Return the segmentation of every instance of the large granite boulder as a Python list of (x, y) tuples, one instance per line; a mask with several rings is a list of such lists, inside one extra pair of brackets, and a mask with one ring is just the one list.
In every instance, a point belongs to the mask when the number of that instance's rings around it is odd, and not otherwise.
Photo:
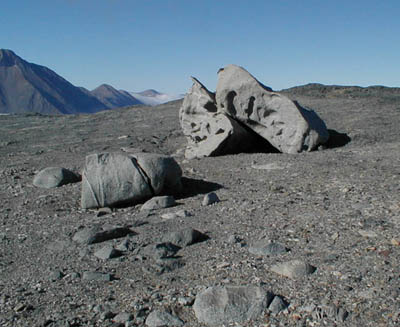
[(184, 133), (188, 140), (185, 156), (189, 158), (208, 156), (213, 156), (231, 153), (245, 152), (263, 139), (264, 151), (268, 151), (270, 146), (283, 153), (295, 153), (314, 150), (319, 144), (326, 143), (330, 135), (324, 123), (315, 112), (302, 107), (297, 103), (265, 86), (257, 80), (243, 68), (235, 65), (230, 65), (218, 71), (218, 82), (215, 94), (209, 91), (197, 79), (192, 78), (194, 84), (185, 97), (180, 112), (180, 122)]
[(244, 68), (234, 65), (230, 65), (218, 71), (218, 80), (216, 92), (216, 100), (219, 112), (224, 112), (247, 126), (267, 140), (276, 148), (280, 151), (286, 153), (298, 153), (304, 151), (310, 151), (316, 148), (319, 144), (324, 143), (329, 139), (329, 133), (324, 123), (315, 112), (303, 108), (297, 103), (291, 100), (285, 96), (276, 92), (273, 92), (258, 81), (248, 72)]
[(81, 204), (82, 208), (112, 207), (117, 205), (130, 203), (134, 204), (150, 198), (153, 196), (166, 193), (177, 193), (181, 191), (182, 186), (181, 182), (182, 170), (173, 158), (164, 155), (144, 153), (131, 154), (111, 153), (101, 153), (86, 156), (86, 164), (82, 176), (82, 185)]
[(197, 157), (214, 156), (244, 150), (251, 144), (248, 140), (252, 138), (248, 131), (232, 118), (224, 113), (217, 112), (217, 108), (215, 100), (215, 94), (211, 92), (202, 84), (196, 79), (192, 77), (193, 85), (185, 97), (179, 115), (181, 125), (184, 134), (187, 138), (188, 144), (186, 148), (185, 157), (189, 159)]

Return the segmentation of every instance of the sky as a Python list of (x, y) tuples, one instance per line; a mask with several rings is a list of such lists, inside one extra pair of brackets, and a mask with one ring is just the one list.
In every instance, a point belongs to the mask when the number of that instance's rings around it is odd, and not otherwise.
[(373, 85), (400, 86), (400, 0), (334, 0), (248, 0), (86, 0), (14, 0), (2, 2), (0, 14), (0, 48), (12, 50), (25, 60), (48, 67), (75, 85), (84, 87), (91, 90), (104, 83), (109, 84), (116, 88), (135, 92), (151, 88), (170, 94), (186, 93), (192, 84), (189, 76), (195, 76), (213, 92), (216, 87), (218, 69), (229, 64), (241, 65), (260, 81), (276, 90), (314, 82), (328, 84), (369, 86)]

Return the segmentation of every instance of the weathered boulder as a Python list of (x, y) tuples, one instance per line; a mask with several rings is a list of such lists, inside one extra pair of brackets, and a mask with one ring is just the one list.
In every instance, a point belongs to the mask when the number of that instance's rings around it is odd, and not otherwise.
[(283, 95), (275, 92), (262, 84), (243, 68), (235, 65), (230, 65), (218, 71), (218, 80), (215, 99), (217, 104), (218, 112), (224, 113), (246, 125), (258, 134), (267, 140), (278, 150), (285, 153), (296, 153), (304, 151), (310, 151), (314, 149), (320, 144), (325, 143), (329, 137), (328, 131), (324, 123), (315, 112), (303, 108), (297, 103)]
[(206, 89), (207, 88), (196, 79), (192, 77), (193, 85), (185, 97), (179, 115), (180, 122), (184, 135), (187, 137), (188, 143), (185, 154), (185, 157), (189, 159), (199, 157), (220, 155), (243, 150), (251, 144), (249, 132), (237, 122), (226, 114), (217, 112), (217, 108), (215, 100), (215, 94)]
[(201, 322), (210, 325), (215, 325), (220, 326), (224, 324), (235, 323), (240, 323), (248, 320), (257, 318), (266, 309), (273, 299), (274, 295), (266, 291), (260, 287), (252, 286), (232, 286), (228, 287), (211, 287), (197, 295), (193, 307), (197, 319)]
[(82, 185), (81, 204), (82, 208), (111, 207), (117, 205), (129, 203), (137, 203), (156, 195), (163, 193), (167, 194), (180, 192), (182, 187), (181, 180), (182, 170), (173, 158), (164, 155), (144, 153), (131, 154), (113, 153), (102, 153), (98, 154), (93, 154), (86, 157), (86, 164), (82, 176)]
[(61, 186), (66, 184), (78, 182), (80, 181), (80, 176), (73, 172), (65, 168), (59, 167), (49, 167), (42, 170), (36, 174), (33, 180), (33, 185), (37, 187), (48, 188), (53, 188)]

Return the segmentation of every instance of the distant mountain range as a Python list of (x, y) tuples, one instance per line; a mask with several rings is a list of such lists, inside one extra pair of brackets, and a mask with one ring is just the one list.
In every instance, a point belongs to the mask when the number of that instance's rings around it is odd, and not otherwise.
[(27, 62), (18, 56), (11, 50), (0, 49), (0, 113), (19, 113), (34, 112), (44, 114), (65, 114), (92, 113), (113, 108), (120, 107), (144, 104), (145, 105), (155, 105), (180, 98), (160, 93), (154, 90), (149, 90), (138, 93), (129, 92), (122, 90), (117, 90), (110, 85), (104, 84), (91, 91), (81, 87), (76, 87), (53, 71), (46, 67)]

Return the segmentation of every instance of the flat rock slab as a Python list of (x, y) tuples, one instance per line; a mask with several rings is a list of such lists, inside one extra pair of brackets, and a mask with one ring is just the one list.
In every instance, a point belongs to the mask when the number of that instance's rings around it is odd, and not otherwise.
[(288, 252), (288, 248), (281, 244), (268, 241), (269, 240), (263, 240), (255, 243), (249, 247), (249, 252), (255, 255), (275, 255), (282, 254)]
[(85, 280), (104, 281), (111, 281), (112, 279), (112, 275), (108, 273), (92, 272), (85, 271), (83, 274), (82, 279)]
[(150, 313), (145, 322), (147, 326), (152, 327), (153, 327), (176, 326), (174, 327), (182, 326), (185, 324), (184, 323), (179, 317), (175, 316), (170, 313), (165, 311), (155, 310)]
[(305, 262), (298, 260), (292, 260), (294, 261), (290, 261), (273, 265), (270, 269), (274, 272), (281, 275), (288, 277), (292, 279), (301, 278), (311, 274), (315, 272), (317, 268)]
[(114, 258), (121, 256), (121, 252), (118, 250), (117, 250), (110, 246), (106, 246), (98, 250), (93, 255), (102, 260), (106, 260)]
[(273, 294), (264, 290), (260, 287), (252, 286), (233, 286), (229, 287), (211, 287), (200, 293), (196, 297), (193, 307), (196, 317), (199, 322), (209, 325), (213, 325), (220, 326), (224, 324), (244, 322), (248, 320), (257, 318), (266, 309), (273, 299)]
[(171, 207), (175, 205), (176, 204), (175, 200), (173, 196), (158, 196), (152, 198), (143, 204), (143, 205), (140, 210), (154, 210)]
[(103, 230), (101, 227), (95, 226), (96, 227), (87, 228), (77, 231), (73, 237), (73, 241), (82, 244), (87, 244), (87, 245), (91, 244), (98, 243), (113, 239), (124, 237), (135, 232), (126, 227), (117, 227)]
[(66, 184), (79, 182), (81, 177), (77, 174), (65, 168), (59, 167), (49, 167), (42, 170), (36, 174), (33, 180), (33, 185), (37, 187), (46, 188), (52, 188), (59, 187)]

